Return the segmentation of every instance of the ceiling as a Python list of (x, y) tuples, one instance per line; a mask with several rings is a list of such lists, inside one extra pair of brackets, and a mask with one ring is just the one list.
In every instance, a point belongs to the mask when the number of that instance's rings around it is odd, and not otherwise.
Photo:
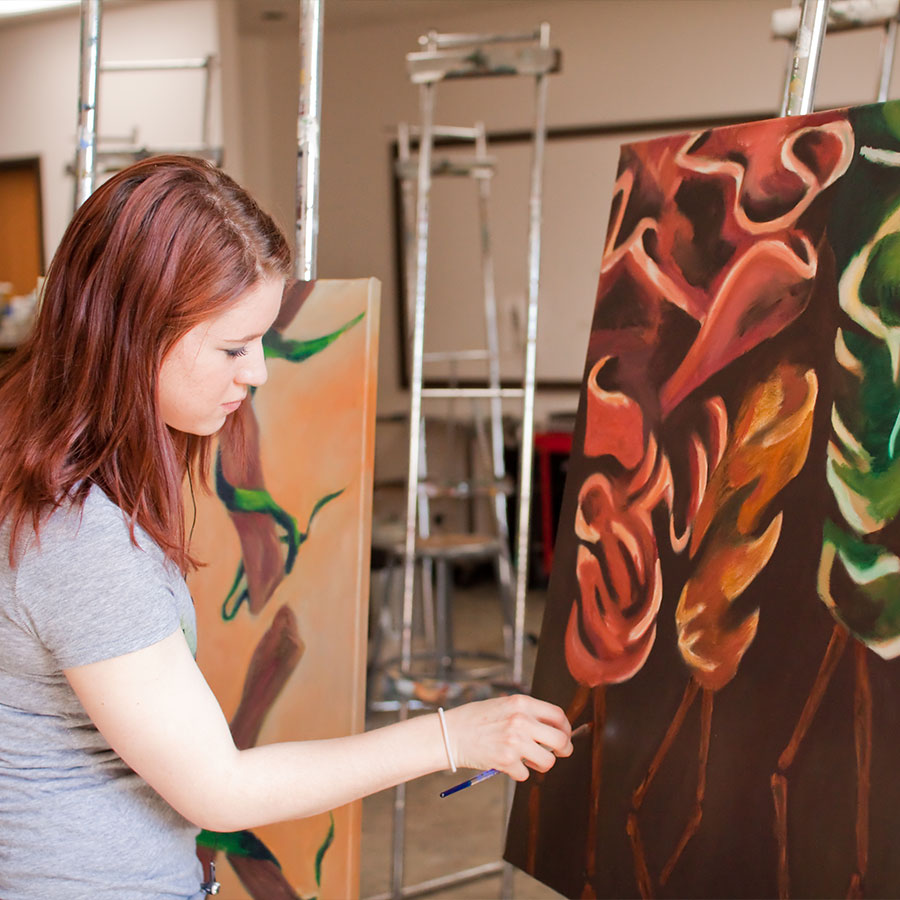
[[(443, 16), (484, 6), (485, 0), (321, 0), (327, 28), (349, 28), (391, 22), (414, 20), (423, 21), (423, 27), (429, 27)], [(239, 26), (241, 30), (255, 33), (278, 32), (299, 26), (301, 0), (234, 0), (237, 5)], [(68, 6), (64, 8), (52, 7), (30, 14), (28, 18), (77, 14), (77, 7)], [(103, 6), (139, 4), (150, 0), (103, 0)], [(507, 5), (525, 2), (525, 0), (491, 0), (492, 5)], [(20, 16), (0, 16), (0, 25), (22, 20)], [(6, 1), (0, 0), (0, 14)]]
[[(331, 27), (346, 28), (413, 19), (421, 20), (423, 16), (437, 19), (442, 16), (484, 5), (484, 0), (322, 0), (326, 26)], [(297, 28), (299, 21), (300, 0), (239, 0), (239, 22), (242, 29), (251, 31), (266, 30), (270, 28), (283, 28), (290, 24)], [(518, 3), (523, 0), (490, 0), (493, 5)]]

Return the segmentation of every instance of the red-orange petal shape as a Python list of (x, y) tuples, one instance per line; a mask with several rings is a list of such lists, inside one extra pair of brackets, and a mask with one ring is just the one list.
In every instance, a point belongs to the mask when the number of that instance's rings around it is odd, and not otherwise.
[(589, 687), (594, 687), (604, 684), (620, 683), (630, 679), (640, 670), (648, 657), (654, 643), (656, 632), (656, 623), (645, 632), (642, 638), (630, 647), (626, 653), (615, 657), (599, 657), (586, 648), (579, 634), (577, 605), (573, 605), (566, 632), (565, 643), (565, 653), (568, 669), (576, 681)]
[(587, 380), (587, 401), (584, 452), (589, 457), (611, 455), (627, 469), (634, 469), (644, 457), (643, 415), (640, 406), (635, 400), (621, 392), (604, 390), (598, 383), (600, 372), (610, 362), (610, 357), (604, 357), (593, 366)]

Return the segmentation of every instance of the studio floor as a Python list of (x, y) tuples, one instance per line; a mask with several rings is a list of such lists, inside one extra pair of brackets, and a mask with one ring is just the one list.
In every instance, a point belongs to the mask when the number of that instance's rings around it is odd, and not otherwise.
[[(442, 799), (439, 792), (465, 778), (449, 771), (422, 778), (408, 784), (406, 799), (407, 816), (404, 885), (412, 885), (501, 859), (505, 835), (505, 810), (508, 779), (503, 775), (485, 781), (455, 795)], [(369, 898), (389, 890), (394, 791), (385, 791), (363, 801), (360, 898)], [(454, 591), (454, 644), (461, 649), (474, 648), (496, 652), (502, 649), (501, 622), (495, 585), (489, 582)], [(497, 875), (447, 888), (427, 895), (438, 900), (490, 900), (501, 897), (501, 876)], [(515, 900), (547, 900), (561, 895), (516, 869), (513, 883)], [(526, 634), (539, 634), (546, 592), (530, 589), (526, 607)], [(396, 713), (371, 711), (367, 718), (368, 730), (395, 721)], [(535, 654), (533, 642), (526, 640), (524, 659), (525, 684), (530, 684)]]

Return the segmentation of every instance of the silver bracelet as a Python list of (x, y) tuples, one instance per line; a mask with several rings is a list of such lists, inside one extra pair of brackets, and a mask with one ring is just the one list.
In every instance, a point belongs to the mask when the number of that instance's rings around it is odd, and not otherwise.
[(451, 771), (455, 773), (457, 769), (451, 748), (443, 708), (438, 707), (438, 710), (443, 740), (446, 752), (450, 765)]

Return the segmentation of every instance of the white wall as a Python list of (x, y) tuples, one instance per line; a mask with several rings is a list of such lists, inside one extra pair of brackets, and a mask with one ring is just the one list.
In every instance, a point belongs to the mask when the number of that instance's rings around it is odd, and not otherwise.
[(297, 30), (280, 28), (260, 33), (243, 32), (239, 35), (237, 66), (240, 73), (239, 116), (241, 122), (240, 141), (243, 176), (236, 175), (264, 208), (274, 216), (290, 241), (294, 240), (296, 217), (297, 114), (299, 99), (299, 50)]

